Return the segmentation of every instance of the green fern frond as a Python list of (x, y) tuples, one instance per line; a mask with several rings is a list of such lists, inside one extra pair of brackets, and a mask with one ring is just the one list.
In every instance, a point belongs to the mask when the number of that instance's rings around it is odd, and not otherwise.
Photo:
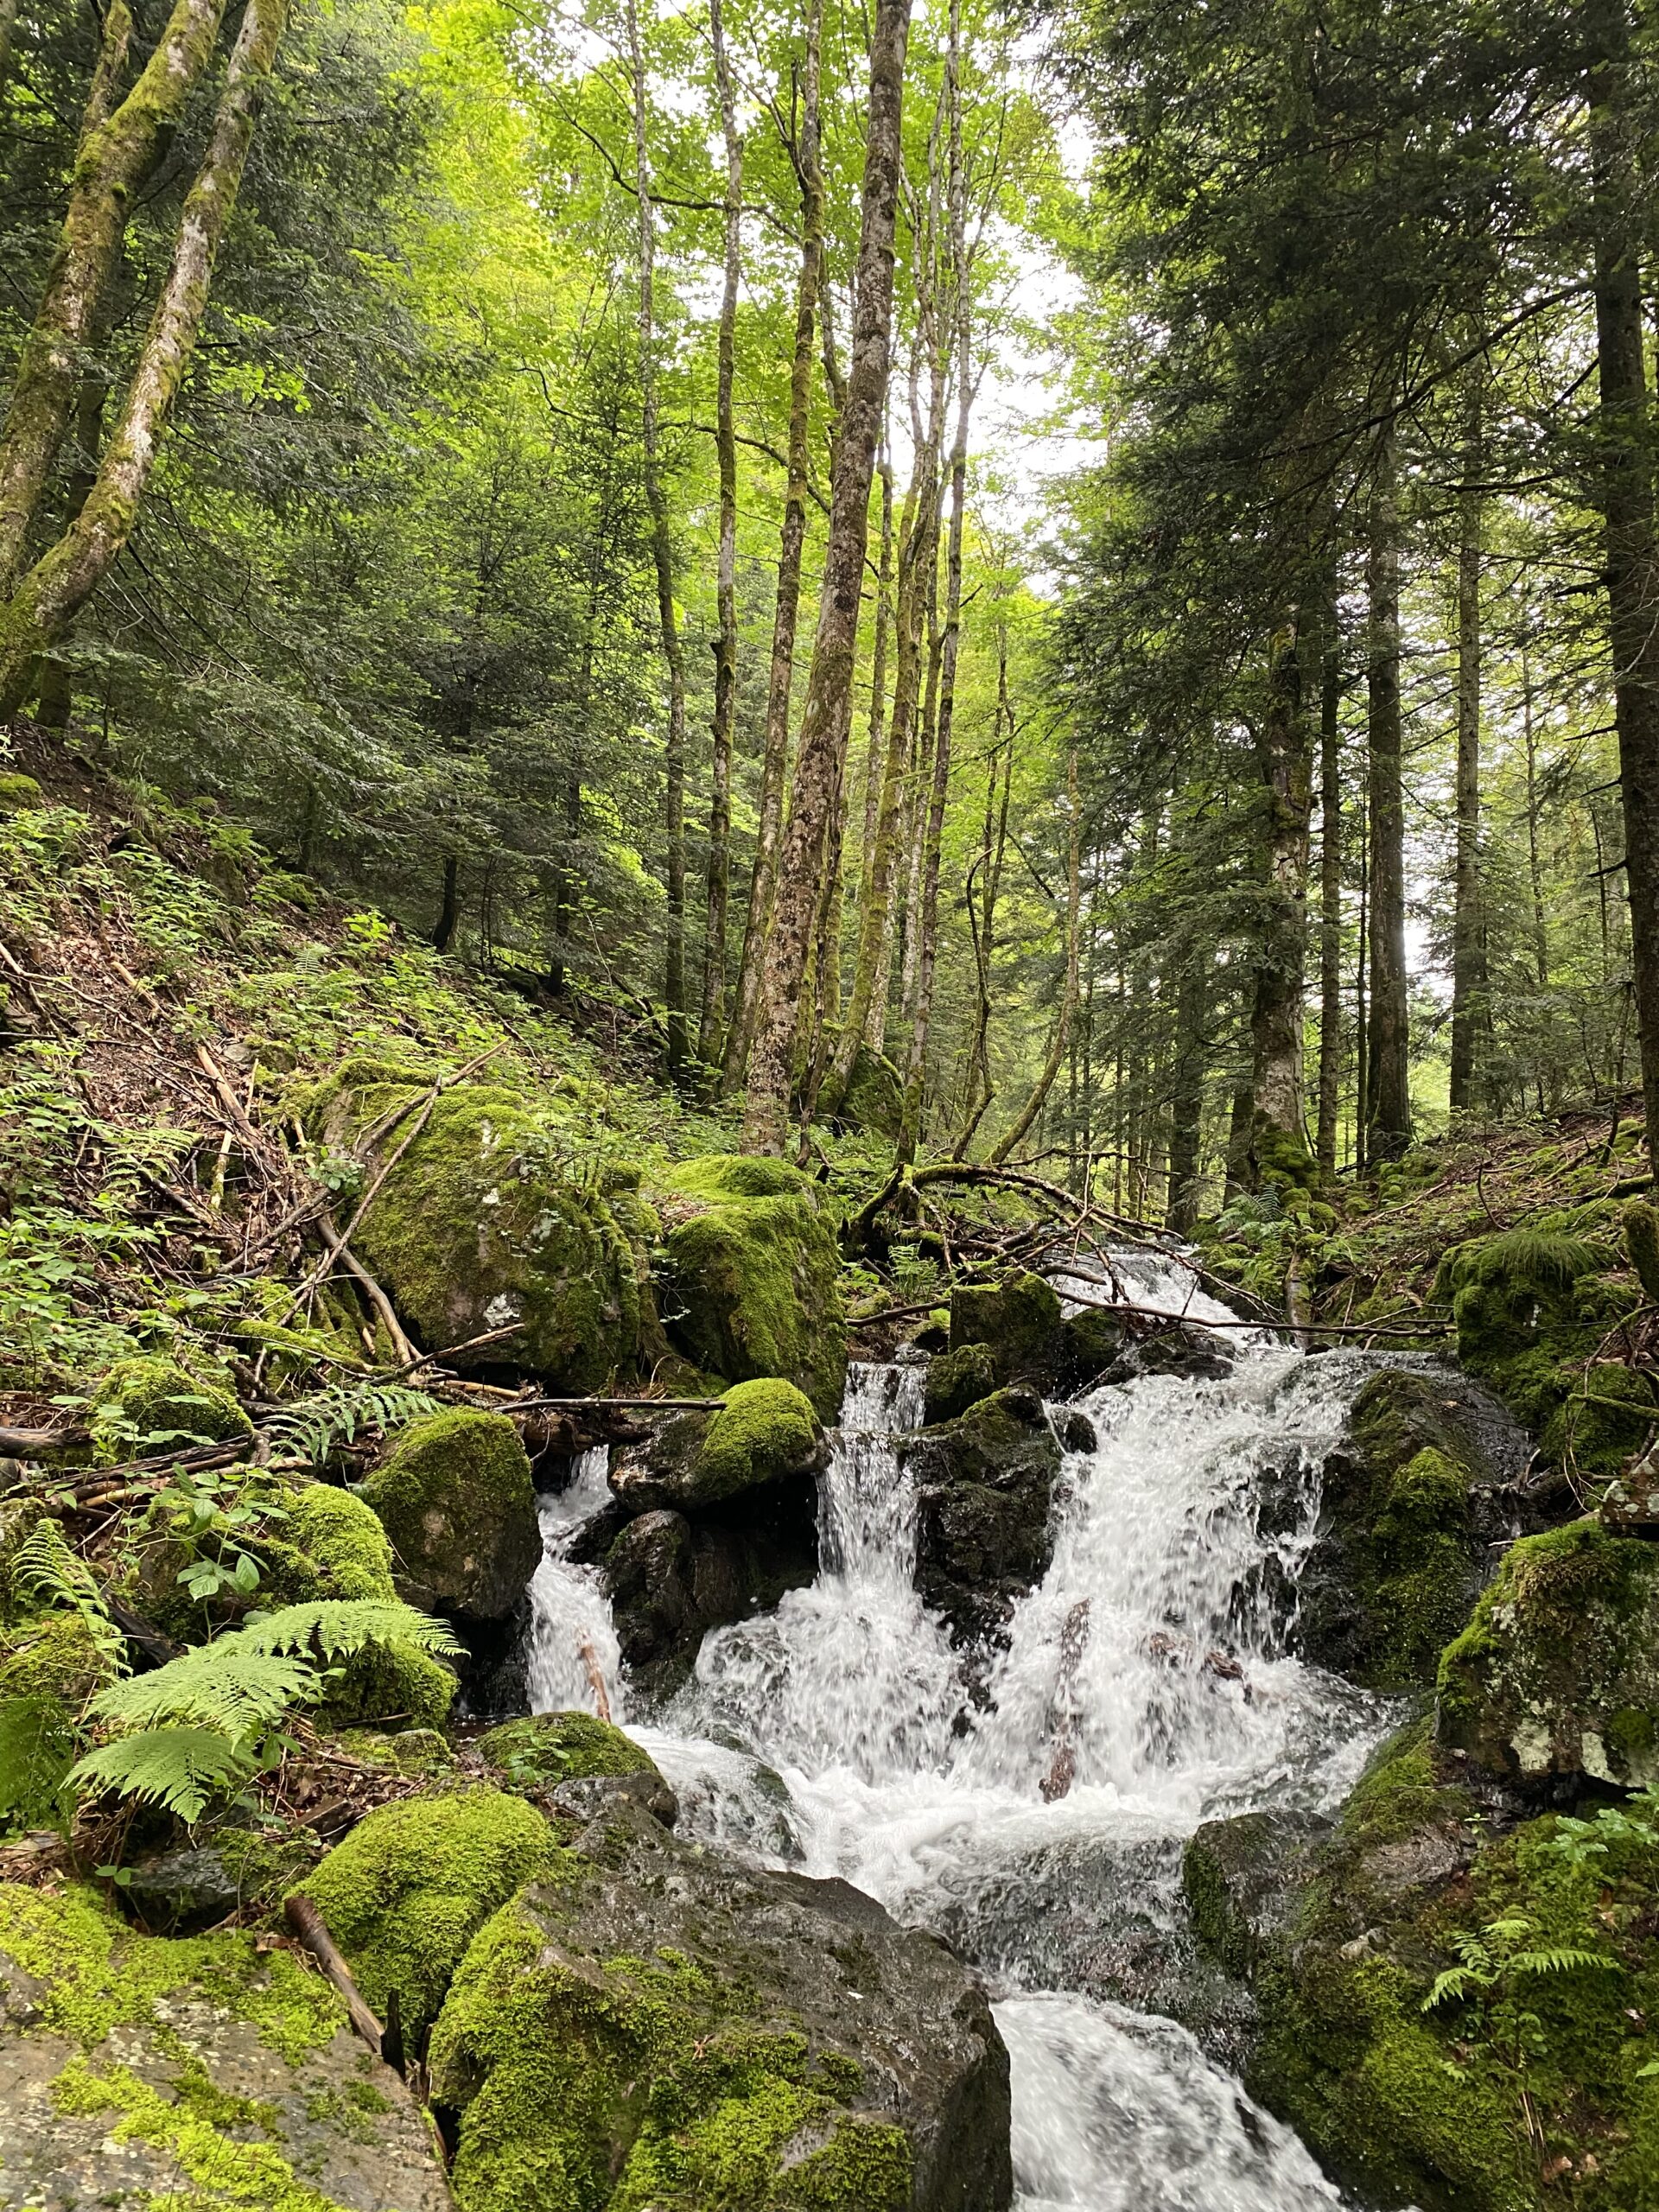
[(133, 1729), (152, 1728), (175, 1722), (238, 1734), (273, 1723), (294, 1704), (306, 1700), (317, 1688), (317, 1670), (308, 1660), (259, 1649), (238, 1633), (188, 1649), (154, 1671), (111, 1686), (92, 1700), (92, 1716)]
[(21, 1593), (47, 1605), (75, 1611), (84, 1622), (105, 1672), (115, 1675), (124, 1671), (124, 1639), (105, 1607), (99, 1585), (86, 1563), (74, 1553), (56, 1518), (42, 1517), (20, 1545), (10, 1570), (13, 1585)]
[(384, 1433), (437, 1410), (439, 1402), (425, 1392), (403, 1383), (371, 1381), (334, 1382), (285, 1407), (270, 1422), (271, 1437), (284, 1449), (315, 1464), (324, 1460), (339, 1445), (352, 1443), (365, 1430)]
[(1553, 1949), (1516, 1952), (1506, 1963), (1508, 1973), (1514, 1976), (1541, 1977), (1582, 1970), (1623, 1971), (1619, 1961), (1605, 1955), (1566, 1947)]
[[(305, 1654), (315, 1649), (329, 1661), (348, 1656), (376, 1643), (407, 1642), (437, 1656), (455, 1656), (464, 1649), (448, 1625), (397, 1600), (364, 1599), (313, 1601), (251, 1617), (238, 1636), (255, 1650), (272, 1654)], [(219, 1648), (231, 1639), (220, 1638)]]
[(170, 1726), (120, 1738), (85, 1755), (70, 1771), (68, 1782), (85, 1793), (108, 1789), (140, 1802), (157, 1804), (189, 1824), (198, 1819), (213, 1794), (246, 1779), (256, 1765), (251, 1738), (237, 1738), (213, 1727)]
[(1432, 2011), (1448, 1999), (1464, 1999), (1475, 1991), (1489, 1986), (1491, 1978), (1469, 1967), (1459, 1967), (1443, 1971), (1436, 1979), (1421, 2009), (1425, 2012)]

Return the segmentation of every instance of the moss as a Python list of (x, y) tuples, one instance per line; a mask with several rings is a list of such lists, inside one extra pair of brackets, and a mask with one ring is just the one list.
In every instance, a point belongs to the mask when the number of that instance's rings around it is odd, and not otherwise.
[(317, 1587), (307, 1595), (348, 1599), (385, 1599), (393, 1595), (391, 1546), (379, 1517), (368, 1502), (342, 1490), (317, 1482), (302, 1490), (289, 1510), (288, 1534), (313, 1566)]
[(1649, 1203), (1635, 1198), (1625, 1205), (1622, 1218), (1626, 1249), (1649, 1302), (1659, 1304), (1659, 1211)]
[(0, 817), (37, 808), (44, 803), (44, 793), (37, 779), (22, 772), (8, 771), (0, 773)]
[(88, 2051), (119, 2026), (167, 2024), (166, 1999), (188, 1989), (254, 2025), (261, 2039), (293, 2064), (327, 2045), (346, 2019), (344, 2005), (329, 1986), (283, 1952), (260, 1957), (251, 1936), (232, 1933), (169, 1940), (137, 1935), (96, 1892), (78, 1885), (58, 1896), (14, 1884), (0, 1884), (0, 1950), (46, 1986), (38, 1999), (40, 2024)]
[(822, 1446), (822, 1433), (810, 1402), (791, 1382), (766, 1377), (730, 1386), (721, 1408), (714, 1415), (702, 1440), (692, 1470), (691, 1502), (712, 1503), (810, 1465)]
[(340, 1681), (331, 1688), (321, 1709), (325, 1718), (335, 1725), (362, 1724), (425, 1731), (440, 1729), (449, 1712), (457, 1688), (455, 1675), (429, 1654), (410, 1643), (373, 1645), (344, 1662)]
[(856, 2089), (847, 2064), (815, 2065), (804, 2035), (762, 2032), (746, 2018), (750, 2001), (740, 1981), (722, 1982), (677, 1954), (606, 1959), (595, 1974), (586, 1961), (569, 1959), (543, 1930), (532, 1894), (505, 1907), (480, 1934), (460, 1972), (432, 2042), (434, 2096), (461, 2110), (454, 2185), (467, 2212), (898, 2212), (911, 2202), (910, 2148), (901, 2130), (844, 2107)]
[(620, 1729), (582, 1711), (567, 1711), (531, 1716), (501, 1724), (480, 1738), (477, 1747), (481, 1756), (506, 1774), (512, 1785), (533, 1788), (568, 1779), (657, 1772), (653, 1760)]
[(496, 1618), (512, 1608), (540, 1558), (542, 1547), (529, 1462), (516, 1427), (505, 1416), (461, 1408), (429, 1415), (403, 1430), (363, 1486), (363, 1498), (378, 1516), (391, 1542), (399, 1587), (410, 1601), (424, 1608)]
[[(435, 1100), (354, 1238), (364, 1259), (428, 1344), (453, 1344), (515, 1321), (520, 1332), (497, 1353), (571, 1389), (594, 1389), (635, 1366), (655, 1333), (641, 1235), (652, 1223), (637, 1194), (594, 1191), (577, 1172), (563, 1126), (522, 1094), (499, 1085), (461, 1084)], [(406, 1117), (425, 1109), (430, 1095), (428, 1074), (394, 1064), (357, 1058), (346, 1063), (306, 1101), (306, 1123), (314, 1135), (343, 1149), (402, 1108)], [(375, 1142), (391, 1147), (410, 1134), (408, 1118), (381, 1128)]]
[(372, 1813), (329, 1854), (303, 1885), (348, 1961), (369, 2005), (383, 2015), (391, 1990), (398, 1991), (405, 2031), (414, 2036), (435, 2018), (452, 1977), (480, 1925), (524, 1884), (554, 1872), (560, 1857), (551, 1830), (541, 1815), (520, 1798), (493, 1789), (472, 1789), (435, 1798), (406, 1799)]
[(1460, 1627), (1466, 1615), (1470, 1581), (1469, 1484), (1468, 1472), (1439, 1450), (1425, 1446), (1394, 1476), (1370, 1535), (1379, 1570), (1373, 1601), (1388, 1626), (1373, 1678), (1376, 1687), (1395, 1689), (1430, 1680), (1444, 1646)]
[(456, 1764), (456, 1752), (445, 1736), (435, 1728), (419, 1726), (393, 1735), (370, 1729), (347, 1729), (335, 1738), (342, 1752), (365, 1764), (410, 1777), (440, 1776), (449, 1772)]
[(219, 1383), (198, 1378), (168, 1358), (148, 1357), (118, 1363), (99, 1380), (89, 1404), (97, 1463), (115, 1465), (147, 1445), (181, 1440), (225, 1441), (252, 1434), (252, 1424), (230, 1390)]
[(701, 1368), (738, 1382), (768, 1376), (789, 1379), (800, 1388), (822, 1421), (832, 1421), (839, 1408), (846, 1371), (846, 1333), (837, 1244), (810, 1180), (783, 1160), (717, 1154), (681, 1166), (663, 1183), (664, 1209), (681, 1213), (664, 1241), (664, 1268), (670, 1325), (683, 1352)]
[(961, 1286), (953, 1290), (950, 1304), (950, 1349), (953, 1352), (969, 1344), (989, 1346), (998, 1382), (1004, 1384), (1027, 1374), (1043, 1374), (1051, 1360), (1062, 1323), (1061, 1301), (1051, 1283), (1030, 1272), (1016, 1272), (997, 1285)]
[(60, 1699), (47, 1694), (0, 1696), (0, 1833), (54, 1826), (66, 1828), (73, 1810), (73, 1793), (66, 1789), (67, 1777), (81, 1746), (72, 1713)]
[(104, 1676), (105, 1669), (92, 1636), (79, 1612), (64, 1608), (35, 1613), (0, 1635), (0, 1697), (49, 1695), (69, 1706), (79, 1707)]
[(998, 1388), (995, 1364), (989, 1345), (966, 1343), (930, 1361), (925, 1384), (925, 1421), (929, 1426), (958, 1418)]
[(849, 1082), (837, 1109), (837, 1118), (853, 1127), (891, 1139), (899, 1135), (903, 1116), (903, 1080), (893, 1061), (861, 1045), (855, 1059)]

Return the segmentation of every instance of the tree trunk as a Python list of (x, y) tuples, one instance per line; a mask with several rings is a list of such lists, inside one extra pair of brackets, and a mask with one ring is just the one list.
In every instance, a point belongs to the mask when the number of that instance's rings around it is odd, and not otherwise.
[(935, 766), (944, 634), (939, 617), (938, 568), (941, 540), (936, 528), (933, 558), (927, 578), (925, 617), (928, 645), (925, 687), (916, 739), (914, 771), (909, 780), (909, 812), (907, 826), (907, 858), (899, 964), (899, 1020), (907, 1036), (916, 1014), (921, 922), (928, 833)]
[(440, 912), (433, 929), (431, 941), (435, 950), (442, 953), (448, 950), (456, 932), (460, 912), (458, 856), (452, 853), (445, 855), (442, 866)]
[(1311, 798), (1311, 766), (1303, 701), (1302, 656), (1294, 623), (1288, 620), (1269, 644), (1269, 700), (1255, 736), (1266, 803), (1264, 851), (1267, 898), (1254, 978), (1251, 1020), (1254, 1126), (1252, 1150), (1257, 1173), (1275, 1167), (1298, 1173), (1306, 1160), (1303, 1087), (1303, 1009)]
[(1459, 496), (1455, 803), (1456, 832), (1449, 1103), (1452, 1114), (1473, 1112), (1481, 1100), (1481, 1044), (1487, 1025), (1484, 925), (1480, 872), (1481, 627), (1482, 498), (1478, 481), (1482, 467), (1484, 364), (1478, 361), (1467, 373), (1462, 486)]
[(174, 399), (184, 378), (205, 314), (216, 255), (236, 201), (249, 145), (286, 19), (286, 0), (249, 0), (227, 69), (209, 143), (183, 208), (169, 267), (143, 340), (116, 426), (105, 449), (93, 486), (73, 523), (31, 569), (0, 614), (0, 715), (16, 711), (34, 656), (59, 640), (127, 543)]
[(1004, 1165), (1026, 1135), (1043, 1107), (1063, 1059), (1078, 995), (1080, 901), (1080, 810), (1075, 746), (1068, 754), (1067, 783), (1069, 821), (1066, 969), (1062, 998), (1047, 1058), (1019, 1116), (991, 1152), (991, 1164)]
[(1392, 432), (1384, 434), (1372, 497), (1368, 573), (1370, 617), (1368, 683), (1369, 799), (1370, 851), (1370, 982), (1367, 1157), (1373, 1161), (1398, 1157), (1410, 1143), (1405, 939), (1400, 639), (1400, 551)]
[(1522, 723), (1529, 898), (1531, 910), (1536, 981), (1541, 994), (1549, 989), (1551, 975), (1547, 916), (1539, 842), (1540, 803), (1537, 778), (1537, 760), (1533, 692), (1528, 654), (1523, 651), (1521, 657), (1522, 694)]
[(739, 976), (722, 1061), (722, 1087), (729, 1090), (742, 1079), (751, 1050), (776, 878), (788, 748), (790, 715), (809, 480), (809, 433), (816, 324), (822, 277), (823, 192), (820, 150), (821, 0), (812, 0), (807, 12), (802, 87), (802, 116), (797, 165), (802, 198), (802, 238), (787, 437), (787, 479), (780, 541), (757, 832)]
[(48, 273), (32, 328), (23, 344), (0, 438), (0, 594), (13, 591), (23, 568), (29, 534), (70, 420), (98, 307), (118, 256), (131, 205), (194, 88), (212, 63), (224, 0), (177, 0), (145, 67), (124, 100), (113, 104), (133, 28), (125, 0), (113, 0), (106, 16), (60, 242)]
[(1649, 403), (1645, 359), (1638, 242), (1648, 212), (1633, 151), (1637, 120), (1630, 113), (1630, 29), (1624, 0), (1598, 0), (1586, 27), (1598, 58), (1589, 79), (1595, 232), (1594, 279), (1599, 404), (1598, 495), (1604, 522), (1610, 635), (1625, 840), (1625, 871), (1631, 918), (1633, 973), (1649, 1150), (1659, 1143), (1659, 558), (1656, 548)]
[(716, 440), (720, 508), (717, 563), (717, 620), (705, 937), (698, 1032), (698, 1058), (709, 1068), (718, 1061), (725, 1014), (727, 919), (730, 866), (730, 788), (737, 676), (736, 545), (736, 442), (734, 400), (735, 322), (741, 273), (742, 143), (737, 129), (733, 81), (724, 39), (721, 0), (709, 0), (710, 26), (727, 165), (723, 286), (717, 341)]
[(783, 1148), (788, 1113), (790, 1064), (808, 938), (816, 904), (815, 861), (836, 793), (836, 769), (847, 741), (868, 521), (869, 493), (888, 378), (896, 212), (902, 160), (901, 109), (911, 0), (877, 0), (870, 40), (870, 91), (851, 359), (837, 448), (817, 632), (761, 990), (746, 1108), (744, 1141), (747, 1149), (775, 1154)]
[(1320, 694), (1320, 801), (1321, 820), (1320, 878), (1320, 1024), (1317, 1152), (1319, 1165), (1326, 1175), (1335, 1173), (1343, 1058), (1342, 892), (1343, 850), (1339, 739), (1340, 642), (1334, 588), (1325, 607)]
[(1208, 995), (1208, 957), (1197, 947), (1188, 949), (1180, 969), (1176, 994), (1176, 1035), (1172, 1089), (1166, 1224), (1179, 1234), (1190, 1235), (1199, 1219), (1202, 1197), (1202, 1130), (1206, 1050), (1204, 1029)]
[(684, 955), (684, 802), (685, 705), (683, 648), (678, 626), (671, 516), (660, 463), (654, 302), (654, 220), (647, 150), (646, 82), (639, 35), (638, 0), (627, 0), (625, 16), (632, 79), (638, 222), (639, 277), (638, 334), (641, 404), (643, 476), (651, 518), (660, 635), (669, 686), (668, 721), (664, 756), (665, 874), (666, 910), (664, 972), (668, 1067), (677, 1071), (688, 1053)]

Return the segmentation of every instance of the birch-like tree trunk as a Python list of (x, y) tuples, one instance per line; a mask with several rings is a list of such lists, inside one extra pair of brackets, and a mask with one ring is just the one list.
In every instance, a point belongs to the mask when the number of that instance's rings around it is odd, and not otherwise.
[(1327, 1175), (1336, 1169), (1343, 1054), (1342, 899), (1343, 842), (1339, 745), (1340, 645), (1334, 587), (1325, 607), (1320, 672), (1320, 1019), (1316, 1157)]
[(1458, 562), (1455, 806), (1456, 829), (1449, 1102), (1452, 1113), (1471, 1112), (1481, 1100), (1480, 1046), (1488, 1019), (1480, 855), (1482, 494), (1480, 484), (1484, 365), (1477, 360), (1467, 375)]
[(1367, 1156), (1374, 1161), (1399, 1156), (1410, 1142), (1405, 934), (1400, 634), (1400, 553), (1395, 462), (1391, 431), (1384, 435), (1372, 495), (1368, 568), (1369, 618), (1368, 715), (1370, 864), (1370, 966)]
[(849, 730), (853, 679), (868, 526), (869, 494), (888, 381), (896, 213), (902, 160), (902, 92), (911, 0), (876, 0), (870, 42), (870, 87), (850, 364), (840, 423), (817, 632), (761, 989), (743, 1128), (747, 1148), (769, 1154), (783, 1150), (788, 1119), (791, 1064), (809, 938), (817, 904), (817, 867)]
[(1306, 1159), (1303, 1083), (1303, 1023), (1311, 787), (1311, 766), (1303, 701), (1302, 660), (1295, 622), (1289, 616), (1269, 644), (1268, 702), (1255, 736), (1265, 802), (1264, 849), (1266, 905), (1257, 945), (1251, 1010), (1253, 1124), (1252, 1147), (1255, 1166), (1289, 1166), (1292, 1154)]
[(60, 639), (122, 550), (130, 535), (175, 398), (186, 373), (206, 313), (214, 263), (238, 196), (249, 146), (286, 21), (286, 0), (249, 0), (226, 73), (207, 150), (182, 210), (170, 262), (117, 419), (79, 512), (28, 573), (0, 612), (0, 714), (14, 713), (25, 693), (34, 658)]

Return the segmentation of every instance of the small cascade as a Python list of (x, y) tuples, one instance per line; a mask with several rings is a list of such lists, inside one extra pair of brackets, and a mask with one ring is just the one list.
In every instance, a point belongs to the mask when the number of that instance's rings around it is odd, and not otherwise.
[[(1097, 1443), (1065, 1459), (1048, 1574), (1014, 1609), (1005, 1647), (978, 1691), (914, 1588), (917, 1507), (893, 1443), (922, 1418), (921, 1366), (855, 1364), (820, 1496), (820, 1574), (775, 1610), (706, 1637), (694, 1676), (653, 1726), (634, 1728), (681, 1796), (683, 1831), (751, 1859), (853, 1880), (906, 1921), (944, 1933), (986, 1974), (1012, 2057), (1019, 2212), (1312, 2212), (1339, 2202), (1294, 2137), (1260, 2111), (1174, 2019), (1209, 1969), (1192, 1953), (1179, 1887), (1181, 1847), (1200, 1820), (1263, 1806), (1334, 1807), (1351, 1785), (1395, 1709), (1288, 1656), (1286, 1628), (1319, 1513), (1319, 1471), (1376, 1357), (1300, 1353), (1229, 1314), (1177, 1259), (1115, 1254), (1110, 1275), (1060, 1285), (1082, 1300), (1122, 1302), (1225, 1329), (1231, 1365), (1216, 1380), (1151, 1374), (1084, 1398)], [(537, 1707), (590, 1701), (575, 1643), (587, 1635), (615, 1682), (615, 1639), (596, 1579), (560, 1554), (575, 1524), (605, 1502), (602, 1454), (588, 1454), (568, 1492), (543, 1506), (549, 1554), (536, 1579), (532, 1688)]]
[(598, 1568), (576, 1565), (566, 1556), (566, 1549), (582, 1526), (611, 1501), (607, 1447), (601, 1446), (578, 1455), (564, 1490), (543, 1495), (537, 1503), (544, 1555), (531, 1583), (531, 1625), (527, 1670), (530, 1709), (536, 1713), (576, 1708), (594, 1711), (596, 1701), (584, 1651), (590, 1651), (608, 1691), (613, 1720), (626, 1719), (626, 1694), (617, 1636)]

